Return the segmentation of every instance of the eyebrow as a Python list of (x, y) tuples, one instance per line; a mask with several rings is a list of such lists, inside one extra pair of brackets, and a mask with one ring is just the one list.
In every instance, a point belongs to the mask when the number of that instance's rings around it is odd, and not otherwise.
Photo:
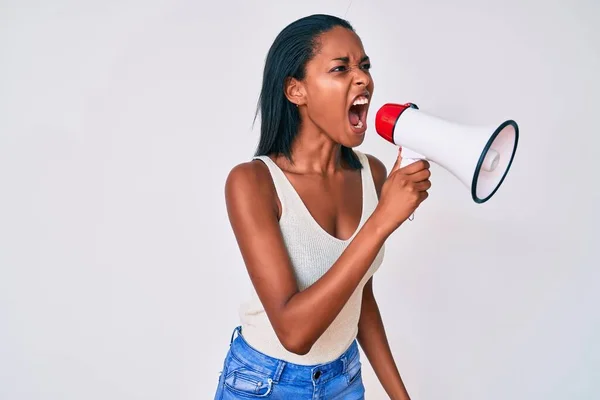
[[(338, 57), (331, 60), (343, 61), (341, 62), (349, 63), (350, 60), (349, 57)], [(361, 58), (360, 63), (364, 62), (369, 60), (369, 56), (366, 56), (366, 55)]]

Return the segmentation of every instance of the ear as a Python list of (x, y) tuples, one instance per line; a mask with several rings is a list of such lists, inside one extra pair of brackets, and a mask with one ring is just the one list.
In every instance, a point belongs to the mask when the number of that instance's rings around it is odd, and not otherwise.
[(305, 104), (306, 100), (306, 94), (305, 89), (302, 83), (293, 77), (289, 77), (285, 79), (284, 90), (286, 97), (289, 101), (297, 106)]

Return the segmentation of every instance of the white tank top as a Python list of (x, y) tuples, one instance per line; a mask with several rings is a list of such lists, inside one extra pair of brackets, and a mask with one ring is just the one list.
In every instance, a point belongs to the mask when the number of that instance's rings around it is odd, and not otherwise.
[[(341, 240), (327, 233), (314, 219), (296, 191), (281, 169), (267, 156), (254, 157), (263, 161), (269, 169), (282, 209), (279, 223), (300, 291), (304, 290), (319, 279), (336, 261), (375, 209), (378, 199), (368, 159), (364, 154), (355, 151), (363, 166), (361, 170), (362, 186), (362, 213), (359, 225), (354, 234), (346, 240)], [(338, 358), (350, 345), (357, 336), (362, 297), (362, 290), (365, 284), (380, 266), (384, 253), (383, 246), (369, 269), (339, 314), (306, 355), (298, 355), (287, 351), (279, 341), (253, 286), (250, 299), (241, 305), (239, 311), (244, 339), (257, 350), (272, 357), (296, 364), (309, 365), (324, 363)]]

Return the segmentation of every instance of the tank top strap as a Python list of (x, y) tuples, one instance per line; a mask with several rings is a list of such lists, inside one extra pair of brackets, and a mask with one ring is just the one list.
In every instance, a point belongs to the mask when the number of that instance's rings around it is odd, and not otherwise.
[(291, 184), (283, 172), (279, 167), (270, 157), (265, 155), (261, 156), (254, 156), (253, 159), (257, 160), (261, 160), (268, 168), (278, 197), (281, 203), (282, 209), (282, 215), (283, 215), (288, 203), (293, 200), (293, 196), (290, 192), (293, 188)]
[(363, 190), (365, 194), (365, 201), (369, 203), (364, 205), (370, 210), (374, 209), (378, 202), (377, 192), (374, 181), (368, 158), (365, 154), (359, 151), (355, 150), (354, 151), (363, 167), (362, 178)]

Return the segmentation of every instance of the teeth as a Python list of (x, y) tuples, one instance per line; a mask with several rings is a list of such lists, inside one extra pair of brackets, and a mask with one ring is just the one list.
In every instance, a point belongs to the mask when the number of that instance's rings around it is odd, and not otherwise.
[(354, 101), (353, 105), (359, 105), (368, 104), (369, 102), (368, 98), (364, 97), (361, 96)]
[(362, 128), (363, 127), (363, 123), (360, 119), (359, 121), (354, 127), (358, 129)]

